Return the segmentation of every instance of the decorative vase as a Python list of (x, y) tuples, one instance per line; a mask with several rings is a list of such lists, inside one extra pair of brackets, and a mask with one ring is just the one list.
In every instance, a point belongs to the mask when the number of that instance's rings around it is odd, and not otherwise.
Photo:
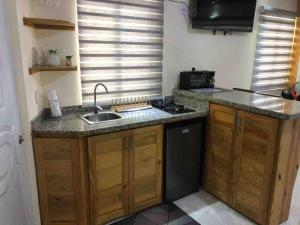
[(37, 48), (33, 47), (32, 50), (32, 65), (35, 66), (39, 65), (38, 60), (38, 52)]
[(56, 66), (60, 65), (60, 61), (58, 56), (56, 55), (48, 55), (47, 60), (47, 64), (50, 66)]
[(66, 57), (65, 62), (66, 66), (72, 66), (72, 58), (68, 57)]
[(37, 51), (38, 55), (38, 65), (43, 66), (46, 64), (46, 57), (44, 49), (41, 47), (40, 48), (39, 47)]

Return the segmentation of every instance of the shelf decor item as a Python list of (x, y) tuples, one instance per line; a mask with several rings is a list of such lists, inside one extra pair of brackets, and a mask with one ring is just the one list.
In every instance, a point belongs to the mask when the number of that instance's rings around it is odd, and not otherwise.
[(66, 66), (72, 66), (72, 60), (73, 56), (65, 56), (65, 62)]
[(57, 54), (57, 51), (59, 50), (55, 49), (50, 49), (48, 50), (47, 65), (50, 66), (56, 66), (60, 65), (60, 60)]
[(40, 48), (33, 47), (32, 50), (32, 65), (35, 66), (43, 66), (45, 63), (45, 54), (43, 48), (40, 47)]
[(34, 66), (38, 66), (39, 64), (38, 55), (38, 51), (36, 47), (33, 47), (32, 50), (32, 65)]
[(44, 49), (41, 47), (37, 49), (38, 57), (38, 65), (42, 66), (45, 65), (45, 60), (46, 58)]

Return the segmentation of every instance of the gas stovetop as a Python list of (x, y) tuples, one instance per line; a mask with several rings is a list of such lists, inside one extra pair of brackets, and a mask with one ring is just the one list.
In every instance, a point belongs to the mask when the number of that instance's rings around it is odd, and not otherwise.
[(181, 114), (185, 113), (194, 112), (196, 111), (188, 108), (187, 108), (183, 105), (175, 104), (175, 102), (173, 101), (156, 100), (152, 102), (152, 106), (163, 111), (167, 112), (171, 114)]

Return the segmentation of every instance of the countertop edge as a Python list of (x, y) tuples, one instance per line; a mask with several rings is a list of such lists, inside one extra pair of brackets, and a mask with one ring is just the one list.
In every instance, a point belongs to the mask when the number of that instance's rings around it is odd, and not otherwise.
[(44, 137), (48, 136), (57, 137), (83, 137), (101, 135), (126, 130), (140, 128), (148, 126), (152, 126), (162, 124), (166, 124), (170, 123), (183, 121), (200, 118), (206, 117), (208, 113), (208, 111), (203, 111), (201, 112), (197, 111), (199, 112), (188, 113), (177, 116), (155, 120), (137, 122), (135, 123), (130, 123), (122, 125), (117, 125), (105, 128), (101, 128), (93, 130), (81, 131), (67, 131), (69, 130), (60, 131), (40, 130), (34, 127), (34, 121), (32, 122), (32, 126), (31, 131), (32, 137)]
[[(175, 89), (173, 92), (174, 94), (185, 97), (193, 98), (209, 102), (226, 106), (229, 106), (233, 108), (238, 109), (249, 112), (255, 113), (266, 116), (281, 120), (295, 120), (300, 119), (300, 111), (299, 114), (292, 115), (284, 114), (279, 112), (258, 108), (253, 106), (245, 105), (234, 102), (229, 101), (227, 100), (216, 98), (216, 97), (203, 94), (195, 92), (188, 91)], [(227, 90), (230, 91), (232, 90)]]

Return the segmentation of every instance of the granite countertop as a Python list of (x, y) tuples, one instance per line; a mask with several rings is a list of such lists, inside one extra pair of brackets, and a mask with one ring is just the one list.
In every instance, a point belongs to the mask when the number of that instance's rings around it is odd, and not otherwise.
[(32, 121), (32, 134), (38, 136), (50, 135), (57, 136), (89, 136), (98, 135), (124, 130), (154, 125), (174, 122), (203, 117), (207, 116), (208, 109), (199, 110), (199, 109), (194, 112), (175, 115), (170, 114), (154, 108), (150, 109), (132, 112), (120, 113), (118, 114), (122, 116), (122, 119), (118, 120), (99, 123), (90, 125), (81, 119), (79, 115), (87, 112), (83, 112), (78, 108), (74, 107), (68, 112), (64, 112), (63, 117), (59, 118), (50, 118), (49, 113), (43, 112)]
[(231, 107), (242, 110), (260, 114), (283, 120), (287, 120), (300, 119), (300, 102), (288, 100), (282, 98), (250, 93), (239, 91), (223, 90), (225, 89), (213, 93), (196, 90), (183, 91), (185, 90), (174, 90), (174, 94), (185, 98), (186, 99), (195, 99), (192, 101), (199, 103), (204, 102), (203, 106), (197, 108), (196, 112), (173, 115), (154, 108), (140, 111), (133, 112), (121, 113), (122, 119), (113, 121), (99, 123), (90, 125), (81, 119), (79, 115), (87, 112), (87, 110), (77, 106), (73, 107), (65, 108), (63, 117), (57, 119), (49, 117), (49, 114), (44, 111), (32, 121), (32, 134), (38, 136), (50, 135), (57, 136), (88, 136), (99, 135), (124, 130), (137, 128), (154, 125), (174, 122), (197, 118), (206, 116), (208, 112), (208, 106), (207, 102), (211, 102)]
[(219, 92), (211, 93), (207, 93), (199, 92), (199, 90), (191, 90), (187, 91), (183, 90), (174, 90), (174, 94), (187, 97), (194, 98), (201, 100), (208, 101), (242, 110), (260, 114), (283, 120), (292, 120), (300, 118), (300, 102), (289, 100), (284, 99), (280, 97), (275, 97), (259, 94), (254, 94), (241, 91), (223, 90)]

